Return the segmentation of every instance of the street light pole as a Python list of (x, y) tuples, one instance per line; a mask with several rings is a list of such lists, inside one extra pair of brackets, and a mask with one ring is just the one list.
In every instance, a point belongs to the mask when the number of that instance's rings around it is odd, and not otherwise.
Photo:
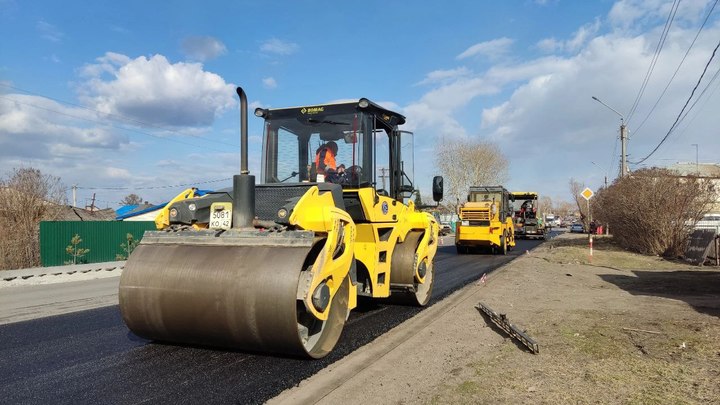
[(592, 99), (593, 99), (612, 111), (616, 113), (620, 117), (621, 121), (620, 126), (621, 152), (621, 168), (620, 177), (624, 177), (627, 172), (627, 163), (626, 156), (627, 158), (626, 147), (626, 142), (627, 138), (626, 133), (626, 126), (624, 122), (624, 116), (619, 112), (606, 104), (596, 97), (592, 95)]
[(695, 146), (696, 150), (696, 171), (699, 177), (700, 174), (699, 169), (698, 152), (698, 144), (692, 144), (692, 146)]

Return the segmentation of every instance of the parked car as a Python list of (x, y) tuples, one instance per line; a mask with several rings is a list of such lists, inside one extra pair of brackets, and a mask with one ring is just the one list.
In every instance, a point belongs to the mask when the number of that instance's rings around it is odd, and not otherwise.
[(452, 229), (450, 225), (446, 224), (441, 224), (439, 232), (440, 236), (443, 236), (448, 235), (452, 233)]
[(582, 223), (576, 222), (571, 225), (570, 230), (571, 233), (585, 233), (585, 231), (584, 227)]

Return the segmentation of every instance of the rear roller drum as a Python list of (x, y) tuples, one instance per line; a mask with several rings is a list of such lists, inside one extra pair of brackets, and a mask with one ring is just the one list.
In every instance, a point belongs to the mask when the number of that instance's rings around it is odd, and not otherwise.
[[(420, 306), (424, 306), (429, 302), (432, 291), (434, 279), (434, 265), (425, 258), (418, 260), (416, 252), (424, 232), (413, 231), (408, 234), (403, 243), (397, 244), (392, 256), (391, 283), (407, 286), (411, 286), (411, 291), (394, 291), (390, 298), (392, 302), (408, 305)], [(424, 282), (420, 283), (416, 276), (416, 265), (417, 267), (417, 275), (424, 278)]]

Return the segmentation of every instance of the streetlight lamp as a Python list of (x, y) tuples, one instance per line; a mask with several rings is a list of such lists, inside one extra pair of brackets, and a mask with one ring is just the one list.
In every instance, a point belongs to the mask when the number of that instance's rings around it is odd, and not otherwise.
[(700, 174), (699, 169), (698, 152), (698, 144), (692, 144), (692, 146), (695, 146), (696, 152), (696, 171), (699, 177)]
[(621, 121), (620, 126), (621, 150), (621, 171), (620, 176), (623, 177), (625, 176), (627, 171), (626, 154), (626, 127), (624, 123), (624, 116), (619, 112), (606, 104), (596, 97), (592, 95), (592, 99), (593, 99), (612, 111), (616, 113), (620, 117)]

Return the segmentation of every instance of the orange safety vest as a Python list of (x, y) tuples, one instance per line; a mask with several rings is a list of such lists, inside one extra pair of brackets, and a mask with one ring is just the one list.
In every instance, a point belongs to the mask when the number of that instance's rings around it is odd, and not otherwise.
[(318, 174), (325, 174), (326, 170), (329, 169), (336, 170), (336, 162), (335, 157), (330, 149), (330, 148), (324, 146), (319, 149), (317, 153), (315, 161), (316, 169)]

